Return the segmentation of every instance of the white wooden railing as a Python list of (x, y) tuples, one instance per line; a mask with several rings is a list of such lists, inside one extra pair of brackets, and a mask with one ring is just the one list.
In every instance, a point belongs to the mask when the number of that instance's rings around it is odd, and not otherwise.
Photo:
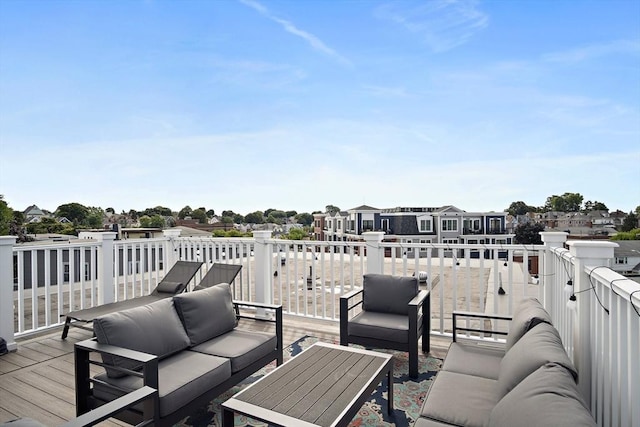
[[(431, 291), (432, 311), (432, 335), (451, 335), (451, 312), (455, 309), (511, 314), (520, 297), (534, 296), (541, 300), (550, 313), (567, 349), (580, 374), (579, 385), (599, 425), (606, 426), (640, 425), (640, 407), (634, 397), (640, 395), (640, 315), (640, 285), (608, 269), (616, 243), (597, 241), (566, 241), (566, 233), (542, 232), (544, 245), (487, 245), (405, 244), (382, 241), (383, 233), (364, 233), (362, 242), (300, 241), (273, 239), (270, 232), (255, 232), (253, 238), (199, 238), (181, 237), (173, 230), (168, 230), (163, 238), (113, 241), (114, 233), (103, 233), (88, 240), (41, 245), (15, 245), (12, 237), (0, 237), (0, 335), (8, 341), (10, 349), (15, 349), (15, 338), (60, 325), (59, 316), (70, 309), (87, 307), (148, 294), (177, 259), (203, 261), (203, 267), (195, 279), (195, 284), (215, 262), (240, 264), (244, 267), (233, 285), (236, 299), (282, 304), (287, 315), (338, 321), (339, 296), (362, 285), (362, 275), (367, 272), (400, 275), (416, 275), (425, 281), (421, 286)], [(576, 298), (576, 311), (569, 310), (566, 303), (572, 293)], [(530, 268), (540, 272), (537, 276), (530, 274)]]

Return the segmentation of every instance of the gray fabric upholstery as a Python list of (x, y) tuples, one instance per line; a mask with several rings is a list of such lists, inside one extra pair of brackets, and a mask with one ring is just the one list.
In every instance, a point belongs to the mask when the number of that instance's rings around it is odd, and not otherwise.
[(460, 374), (452, 372), (439, 371), (425, 398), (429, 405), (422, 405), (420, 416), (430, 420), (452, 424), (457, 426), (482, 427), (488, 425), (489, 418), (492, 410), (500, 398), (496, 392), (496, 381), (480, 377)]
[(404, 343), (408, 343), (409, 333), (409, 321), (407, 315), (362, 311), (348, 321), (348, 331), (349, 335), (373, 338), (388, 341)]
[(506, 351), (508, 351), (525, 333), (538, 324), (544, 322), (552, 325), (551, 317), (538, 300), (532, 297), (523, 299), (515, 309), (513, 318), (509, 325), (508, 334), (506, 340)]
[(525, 424), (530, 427), (595, 426), (596, 424), (590, 414), (575, 384), (572, 374), (559, 364), (546, 364), (527, 377), (502, 399), (497, 403), (490, 416), (489, 423), (490, 427), (511, 427)]
[(497, 389), (500, 396), (504, 396), (526, 377), (547, 363), (554, 362), (560, 364), (570, 370), (574, 378), (578, 378), (576, 370), (563, 348), (561, 339), (556, 329), (547, 323), (540, 323), (528, 332), (506, 353), (501, 362)]
[(365, 274), (363, 280), (363, 309), (367, 311), (404, 315), (408, 315), (408, 304), (418, 293), (418, 280), (414, 277), (402, 277), (378, 274)]
[(255, 361), (267, 355), (277, 347), (277, 338), (275, 334), (255, 331), (244, 331), (239, 329), (236, 329), (191, 348), (194, 351), (227, 358), (231, 360), (231, 369), (233, 373), (240, 371)]
[[(164, 417), (185, 405), (217, 384), (222, 382), (231, 376), (230, 360), (222, 358), (190, 351), (184, 351), (158, 362), (159, 404), (160, 416)], [(96, 377), (97, 378), (128, 391), (132, 391), (142, 386), (142, 379), (138, 377), (128, 376), (120, 378), (110, 378), (103, 374)], [(116, 391), (97, 382), (94, 387), (94, 394), (97, 398), (110, 401), (124, 394)]]
[[(106, 315), (94, 319), (94, 331), (98, 342), (156, 355), (161, 359), (185, 349), (189, 346), (189, 339), (176, 312), (173, 308), (173, 301), (169, 298), (154, 302), (150, 304)], [(133, 369), (137, 368), (137, 363), (105, 354), (102, 360), (108, 364)], [(108, 375), (115, 378), (123, 376), (123, 373), (107, 368)]]
[(176, 294), (184, 290), (184, 285), (182, 282), (166, 281), (161, 281), (158, 285), (155, 290), (159, 293), (163, 293)]
[(411, 427), (434, 427), (451, 426), (451, 424), (449, 423), (445, 423), (421, 417), (419, 417)]
[(443, 364), (442, 370), (464, 374), (478, 376), (495, 380), (498, 379), (501, 361), (505, 353), (500, 349), (470, 344), (462, 344), (454, 341), (450, 346)]
[(219, 284), (209, 288), (174, 296), (174, 302), (176, 310), (183, 323), (192, 347), (234, 329), (237, 323), (232, 300), (232, 294), (229, 284)]

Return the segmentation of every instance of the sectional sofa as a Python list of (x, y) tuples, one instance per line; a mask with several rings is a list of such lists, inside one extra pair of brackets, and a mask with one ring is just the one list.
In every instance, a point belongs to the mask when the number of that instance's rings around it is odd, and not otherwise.
[[(146, 386), (159, 391), (153, 398), (119, 415), (122, 420), (134, 424), (144, 419), (152, 419), (155, 426), (173, 425), (275, 359), (278, 365), (282, 363), (282, 306), (233, 301), (229, 284), (220, 284), (210, 288), (182, 294), (146, 305), (98, 317), (94, 321), (95, 338), (75, 344), (75, 368), (76, 402), (78, 415)], [(239, 320), (243, 318), (250, 319), (241, 321), (270, 322), (274, 325), (268, 333), (240, 327)], [(101, 358), (91, 356), (96, 352)]]

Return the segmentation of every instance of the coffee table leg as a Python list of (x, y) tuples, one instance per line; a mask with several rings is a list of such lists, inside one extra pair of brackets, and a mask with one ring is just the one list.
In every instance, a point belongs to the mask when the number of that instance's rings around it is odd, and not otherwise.
[(233, 427), (234, 425), (234, 411), (228, 409), (223, 407), (222, 418), (222, 426), (225, 427)]
[(393, 393), (394, 386), (393, 379), (393, 365), (391, 365), (388, 374), (388, 412), (390, 416), (393, 412), (394, 403), (393, 405), (394, 398)]

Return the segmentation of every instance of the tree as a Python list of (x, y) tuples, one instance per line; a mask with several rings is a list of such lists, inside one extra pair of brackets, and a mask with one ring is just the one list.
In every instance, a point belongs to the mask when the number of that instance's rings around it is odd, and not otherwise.
[(215, 211), (212, 209), (210, 209), (206, 211), (206, 214), (208, 218), (213, 218), (215, 215)]
[(615, 235), (611, 237), (611, 240), (640, 240), (640, 228), (635, 228), (627, 232), (619, 232), (615, 234)]
[(89, 214), (89, 209), (83, 205), (79, 203), (74, 202), (61, 205), (56, 209), (55, 214), (58, 217), (64, 217), (71, 221), (76, 225), (83, 224), (86, 218)]
[(297, 211), (293, 210), (289, 211), (286, 211), (286, 217), (288, 218), (295, 217), (297, 215)]
[(307, 233), (301, 228), (292, 228), (289, 232), (286, 238), (286, 239), (293, 240), (301, 240), (307, 237)]
[(297, 222), (305, 226), (310, 226), (312, 225), (314, 220), (313, 215), (312, 215), (308, 213), (301, 213), (294, 216)]
[(11, 223), (14, 218), (13, 211), (4, 200), (4, 195), (0, 195), (0, 235), (8, 235), (9, 233)]
[(178, 218), (182, 220), (186, 218), (184, 217), (191, 216), (192, 212), (192, 209), (187, 205), (179, 211), (178, 216)]
[(515, 230), (515, 234), (514, 243), (523, 244), (543, 244), (541, 237), (539, 233), (545, 230), (544, 225), (539, 223), (525, 223), (517, 226)]
[(191, 215), (192, 219), (196, 219), (201, 224), (206, 224), (207, 222), (207, 217), (206, 212), (203, 208), (199, 208), (193, 211), (192, 211)]
[(109, 207), (105, 209), (105, 211), (106, 213), (115, 214), (115, 210), (111, 207)]
[(334, 214), (338, 212), (340, 212), (340, 208), (336, 206), (332, 205), (327, 205), (325, 208), (325, 212), (333, 215)]
[(522, 201), (515, 201), (517, 202), (512, 202), (507, 210), (508, 213), (513, 216), (524, 215), (530, 212), (535, 212), (537, 209), (534, 207), (528, 205)]
[(255, 211), (255, 212), (247, 214), (245, 217), (245, 222), (248, 223), (262, 224), (265, 221), (263, 212), (259, 211)]
[(620, 228), (620, 231), (624, 232), (628, 232), (636, 228), (638, 228), (638, 217), (634, 212), (630, 212), (624, 219), (622, 224)]
[(139, 221), (141, 227), (146, 228), (165, 228), (165, 220), (163, 216), (156, 214), (151, 217), (147, 215), (140, 217)]
[(577, 193), (573, 193), (566, 192), (562, 196), (554, 195), (548, 197), (544, 207), (545, 211), (575, 212), (579, 212), (582, 204), (583, 198), (582, 194)]
[(222, 216), (220, 220), (223, 224), (233, 224), (234, 222), (232, 217), (228, 216)]
[(608, 211), (607, 207), (604, 203), (596, 201), (594, 202), (590, 201), (586, 201), (584, 204), (584, 212), (588, 212), (596, 210)]

